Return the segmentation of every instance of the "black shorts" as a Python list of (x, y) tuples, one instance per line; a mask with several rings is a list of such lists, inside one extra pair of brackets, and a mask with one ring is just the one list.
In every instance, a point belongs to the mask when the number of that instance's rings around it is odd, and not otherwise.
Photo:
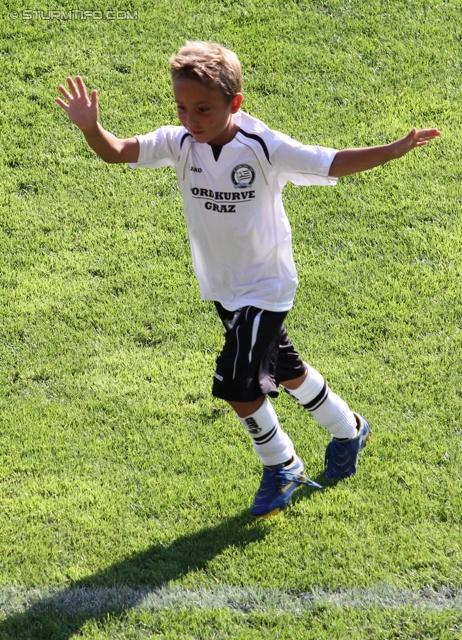
[(218, 313), (226, 329), (225, 344), (221, 353), (218, 357), (212, 392), (214, 396), (228, 401), (245, 402), (253, 401), (266, 394), (277, 398), (279, 382), (295, 379), (304, 374), (305, 366), (288, 337), (284, 322), (287, 312), (274, 312), (263, 310), (250, 306), (244, 307), (235, 312), (229, 312), (219, 303), (215, 302)]

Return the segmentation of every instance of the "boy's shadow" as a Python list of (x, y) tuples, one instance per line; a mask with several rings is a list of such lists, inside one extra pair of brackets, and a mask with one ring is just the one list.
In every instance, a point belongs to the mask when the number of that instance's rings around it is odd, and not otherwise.
[(189, 573), (204, 569), (211, 560), (230, 546), (242, 547), (265, 538), (267, 528), (257, 525), (247, 510), (235, 516), (224, 520), (214, 527), (202, 529), (196, 533), (178, 538), (168, 546), (159, 544), (128, 558), (49, 596), (38, 599), (23, 612), (13, 613), (0, 622), (0, 639), (5, 640), (67, 640), (77, 633), (88, 620), (103, 620), (110, 613), (118, 615), (140, 604), (145, 598), (171, 581), (176, 580)]
[[(34, 599), (25, 611), (13, 613), (0, 621), (0, 640), (68, 640), (76, 634), (87, 621), (98, 621), (107, 618), (108, 614), (121, 615), (126, 611), (139, 605), (151, 594), (155, 595), (167, 584), (190, 573), (204, 569), (211, 560), (231, 546), (242, 548), (253, 542), (264, 540), (268, 528), (255, 521), (247, 509), (235, 516), (224, 520), (214, 527), (205, 528), (196, 533), (178, 538), (168, 546), (159, 544), (113, 565), (48, 596)], [(311, 497), (318, 489), (302, 485), (294, 495), (294, 502)], [(323, 473), (314, 480), (327, 489)]]

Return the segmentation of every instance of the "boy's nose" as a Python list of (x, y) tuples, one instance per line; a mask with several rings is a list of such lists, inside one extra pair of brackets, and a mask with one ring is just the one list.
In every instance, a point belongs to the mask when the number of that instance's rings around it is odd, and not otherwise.
[(190, 128), (197, 124), (195, 116), (189, 113), (186, 119), (187, 126)]

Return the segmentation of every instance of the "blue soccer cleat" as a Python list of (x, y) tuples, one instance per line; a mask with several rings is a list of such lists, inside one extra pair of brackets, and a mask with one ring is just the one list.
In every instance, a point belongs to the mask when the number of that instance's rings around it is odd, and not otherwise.
[(279, 465), (275, 467), (263, 466), (263, 474), (260, 486), (250, 510), (252, 516), (259, 518), (267, 518), (278, 513), (289, 505), (293, 493), (297, 485), (304, 484), (318, 488), (323, 488), (308, 478), (304, 474), (304, 465), (301, 459), (295, 455), (294, 460), (289, 466)]
[(340, 441), (334, 438), (328, 445), (326, 449), (325, 460), (325, 476), (328, 481), (331, 481), (344, 479), (356, 473), (359, 456), (362, 450), (371, 436), (371, 428), (368, 422), (360, 414), (355, 413), (358, 425), (358, 435), (354, 438), (348, 440)]

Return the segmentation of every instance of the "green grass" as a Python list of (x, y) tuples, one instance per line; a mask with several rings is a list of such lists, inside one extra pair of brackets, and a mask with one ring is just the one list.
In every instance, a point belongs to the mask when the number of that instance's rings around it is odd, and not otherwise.
[[(0, 199), (0, 639), (65, 640), (72, 638), (288, 638), (455, 639), (462, 635), (462, 465), (460, 408), (462, 383), (460, 161), (461, 3), (432, 0), (297, 2), (157, 0), (153, 3), (79, 4), (81, 10), (137, 11), (136, 19), (24, 20), (22, 11), (37, 8), (3, 1), (0, 36), (2, 70)], [(124, 166), (108, 166), (95, 157), (54, 100), (67, 75), (83, 75), (88, 87), (99, 89), (102, 125), (123, 137), (175, 122), (167, 60), (187, 39), (215, 40), (234, 48), (243, 63), (246, 111), (300, 140), (339, 148), (384, 143), (404, 134), (412, 127), (439, 126), (442, 138), (388, 166), (341, 180), (335, 189), (286, 187), (285, 202), (292, 225), (300, 283), (295, 306), (288, 319), (290, 335), (303, 356), (324, 374), (331, 387), (371, 421), (374, 433), (355, 478), (321, 491), (298, 489), (291, 510), (267, 522), (253, 522), (247, 511), (259, 481), (260, 468), (247, 435), (226, 405), (212, 397), (209, 389), (223, 333), (212, 306), (199, 300), (174, 171), (133, 171)], [(282, 423), (294, 440), (312, 478), (322, 482), (323, 456), (329, 436), (284, 394), (274, 403)], [(42, 11), (69, 11), (69, 6), (52, 1)]]

